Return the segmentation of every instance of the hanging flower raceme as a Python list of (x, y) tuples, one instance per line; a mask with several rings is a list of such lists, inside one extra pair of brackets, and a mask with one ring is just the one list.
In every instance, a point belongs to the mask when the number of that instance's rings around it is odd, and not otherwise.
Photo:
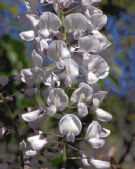
[(59, 123), (59, 127), (60, 133), (64, 136), (66, 136), (67, 141), (70, 142), (74, 141), (75, 140), (75, 136), (79, 135), (81, 131), (82, 127), (81, 121), (80, 121), (78, 117), (73, 114), (68, 114), (64, 116), (63, 117), (60, 121)]
[[(70, 152), (70, 148), (79, 152), (84, 152), (71, 146), (70, 141), (74, 146), (77, 140), (79, 143), (82, 139), (89, 143), (92, 148), (98, 149), (104, 146), (106, 137), (110, 135), (110, 130), (102, 127), (99, 122), (108, 122), (112, 119), (112, 115), (100, 108), (100, 105), (103, 101), (107, 93), (106, 91), (97, 91), (96, 89), (98, 81), (105, 78), (109, 75), (109, 67), (106, 61), (100, 55), (101, 52), (111, 45), (105, 35), (99, 32), (103, 28), (107, 22), (107, 16), (99, 9), (93, 5), (102, 0), (83, 0), (79, 1), (69, 0), (35, 0), (32, 2), (28, 0), (24, 2), (27, 8), (26, 18), (31, 24), (31, 28), (29, 31), (21, 32), (20, 37), (26, 41), (35, 41), (35, 48), (32, 53), (31, 59), (32, 63), (32, 68), (22, 69), (19, 76), (17, 78), (22, 82), (28, 85), (27, 91), (23, 88), (23, 93), (33, 97), (32, 90), (34, 89), (39, 90), (36, 84), (42, 83), (41, 88), (44, 92), (44, 99), (40, 106), (32, 109), (26, 113), (22, 114), (22, 119), (27, 122), (34, 132), (33, 136), (26, 138), (31, 148), (24, 146), (26, 148), (20, 149), (26, 159), (35, 158), (37, 154), (43, 153), (45, 147), (47, 147), (46, 151), (50, 151), (52, 153), (50, 145), (56, 142), (61, 146), (56, 148), (60, 150), (60, 155), (63, 151), (63, 159), (66, 159)], [(87, 157), (85, 153), (81, 153), (80, 158), (82, 162), (86, 167), (93, 166), (98, 169), (106, 169), (110, 167), (110, 163), (108, 162), (96, 159), (91, 155)], [(49, 122), (49, 119), (56, 119), (60, 134), (53, 133), (48, 133), (47, 136), (42, 132), (36, 133), (39, 128), (39, 124), (45, 120)], [(38, 11), (38, 5), (41, 3), (45, 3), (46, 9), (49, 5), (54, 8), (55, 14), (52, 12), (44, 12), (40, 14)], [(97, 121), (93, 120), (88, 126), (83, 120), (90, 116), (93, 116), (92, 112), (95, 112), (97, 117)], [(79, 3), (80, 8), (77, 13), (74, 13), (74, 7), (69, 12), (67, 8), (74, 6), (73, 3)], [(84, 135), (83, 123), (87, 128), (85, 136)], [(56, 136), (56, 140), (50, 139)], [(43, 96), (38, 100), (40, 102)], [(78, 138), (79, 136), (83, 136), (83, 138)], [(77, 116), (75, 114), (77, 108)]]
[(90, 101), (93, 95), (93, 90), (88, 84), (84, 83), (80, 83), (79, 86), (79, 88), (74, 91), (71, 97), (71, 101), (74, 103), (77, 103), (78, 110), (78, 114), (83, 117), (87, 115), (88, 113), (88, 111), (86, 103)]

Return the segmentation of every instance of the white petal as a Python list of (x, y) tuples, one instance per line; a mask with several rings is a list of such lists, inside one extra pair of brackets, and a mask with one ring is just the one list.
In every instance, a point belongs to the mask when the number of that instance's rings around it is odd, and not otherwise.
[(93, 103), (94, 107), (99, 107), (99, 106), (102, 102), (106, 96), (108, 92), (104, 91), (98, 91), (98, 92), (94, 94), (93, 99)]
[(93, 138), (99, 139), (100, 137), (101, 127), (99, 123), (100, 122), (94, 121), (88, 126), (86, 133), (85, 139), (88, 140), (92, 139)]
[(66, 58), (64, 59), (65, 65), (65, 77), (69, 77), (70, 79), (74, 79), (75, 78), (79, 75), (79, 71), (78, 64), (71, 58)]
[(37, 153), (36, 151), (32, 150), (27, 150), (26, 152), (25, 150), (25, 155), (29, 157), (31, 156), (35, 156)]
[(30, 21), (33, 27), (36, 27), (39, 21), (39, 16), (34, 14), (26, 14), (26, 16)]
[(22, 39), (26, 41), (30, 41), (34, 40), (35, 36), (35, 34), (33, 30), (29, 30), (31, 31), (26, 31), (22, 32), (19, 34), (21, 38)]
[(90, 7), (88, 6), (90, 6), (94, 3), (97, 2), (101, 2), (101, 0), (80, 0), (82, 1), (82, 5)]
[(39, 25), (41, 32), (43, 30), (54, 31), (54, 32), (58, 31), (59, 27), (60, 29), (61, 24), (61, 20), (54, 14), (50, 12), (44, 12), (40, 17)]
[(88, 53), (90, 52), (97, 53), (100, 51), (100, 43), (98, 39), (91, 35), (84, 37), (79, 39), (79, 43), (78, 41), (80, 47), (80, 51)]
[(27, 141), (31, 144), (32, 148), (36, 151), (40, 151), (47, 143), (48, 142), (46, 137), (45, 137), (41, 135), (36, 135), (34, 136), (28, 137)]
[(105, 140), (101, 139), (93, 138), (87, 141), (91, 144), (92, 148), (98, 149), (102, 147), (103, 147), (104, 143), (105, 145)]
[(81, 101), (81, 102), (85, 102), (89, 101), (92, 97), (93, 95), (93, 91), (92, 87), (85, 83), (80, 83), (78, 89), (76, 89), (73, 93), (71, 97), (71, 101), (75, 103)]
[(84, 103), (83, 102), (79, 102), (77, 106), (78, 108), (78, 114), (82, 117), (83, 117), (87, 116), (88, 112), (87, 105)]
[(93, 159), (89, 162), (96, 168), (99, 169), (105, 169), (110, 168), (110, 162), (108, 162), (100, 160)]
[(42, 67), (43, 61), (43, 57), (42, 59), (41, 55), (39, 55), (34, 49), (32, 53), (32, 58), (31, 58), (33, 66), (38, 67)]
[(47, 99), (47, 102), (49, 106), (54, 105), (57, 109), (61, 111), (65, 109), (66, 106), (67, 108), (68, 102), (68, 97), (64, 90), (60, 88), (56, 88), (52, 89), (49, 93), (49, 95)]
[(49, 46), (47, 50), (47, 54), (50, 59), (54, 61), (59, 61), (61, 59), (71, 57), (70, 54), (70, 53), (65, 42), (61, 40), (56, 40), (52, 42)]
[(100, 137), (103, 138), (104, 138), (110, 135), (110, 130), (103, 128), (101, 128), (101, 130)]
[(86, 31), (89, 27), (89, 22), (85, 16), (80, 13), (74, 13), (76, 14), (71, 14), (66, 16), (65, 19), (65, 26), (68, 32), (73, 32), (79, 30)]
[(90, 19), (96, 30), (101, 30), (107, 22), (107, 16), (101, 13), (97, 13), (93, 15), (90, 17)]
[(82, 127), (81, 121), (78, 119), (78, 117), (73, 114), (68, 114), (66, 115), (60, 120), (59, 125), (59, 129), (61, 134), (66, 136), (70, 133), (74, 134), (76, 136), (80, 134)]
[(37, 110), (23, 114), (22, 115), (22, 119), (28, 122), (32, 122), (41, 118), (44, 116), (44, 113), (39, 109)]
[(52, 105), (48, 107), (47, 114), (50, 116), (52, 116), (56, 113), (57, 109), (55, 105)]
[(112, 115), (111, 114), (107, 112), (102, 109), (99, 108), (97, 109), (96, 110), (97, 119), (103, 122), (107, 122), (111, 120), (112, 119)]
[(87, 80), (88, 84), (93, 84), (97, 82), (99, 80), (95, 74), (91, 72), (90, 71), (87, 75)]

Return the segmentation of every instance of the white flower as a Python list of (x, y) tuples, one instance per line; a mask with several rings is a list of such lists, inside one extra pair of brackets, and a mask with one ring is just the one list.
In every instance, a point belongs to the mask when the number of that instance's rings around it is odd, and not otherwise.
[(109, 72), (109, 67), (107, 63), (101, 56), (89, 54), (88, 56), (87, 54), (87, 58), (84, 63), (85, 63), (83, 69), (84, 73), (86, 73), (86, 76), (88, 84), (92, 84), (96, 83), (99, 79), (103, 79), (108, 76)]
[(60, 121), (59, 123), (59, 127), (60, 133), (65, 136), (66, 136), (68, 142), (74, 141), (75, 137), (76, 136), (80, 134), (82, 127), (81, 121), (78, 119), (78, 117), (73, 114), (69, 114), (65, 115)]
[(90, 101), (93, 95), (93, 90), (88, 84), (84, 83), (80, 83), (79, 86), (79, 88), (74, 91), (71, 97), (71, 101), (74, 103), (77, 103), (78, 110), (78, 114), (83, 117), (87, 115), (88, 114), (88, 110), (87, 107), (86, 102)]
[(30, 20), (32, 24), (33, 28), (33, 30), (25, 31), (20, 33), (20, 36), (23, 40), (30, 41), (34, 40), (35, 38), (38, 39), (40, 37), (46, 38), (47, 39), (52, 33), (54, 34), (58, 33), (58, 30), (61, 26), (61, 22), (59, 18), (54, 14), (50, 12), (44, 12), (40, 17), (39, 19), (35, 18), (35, 15), (32, 16), (28, 15), (27, 16)]
[(57, 75), (50, 71), (51, 70), (47, 70), (43, 72), (43, 76), (42, 81), (47, 87), (48, 85), (50, 89), (55, 87), (59, 87), (60, 85), (60, 81)]
[(40, 109), (38, 109), (24, 114), (22, 114), (22, 119), (28, 122), (33, 122), (40, 119), (45, 115), (44, 110)]
[(34, 149), (32, 150), (39, 151), (48, 143), (46, 142), (48, 142), (46, 137), (42, 134), (38, 134), (40, 135), (36, 135), (34, 136), (28, 137), (27, 141), (32, 145), (30, 146)]
[(106, 169), (110, 168), (110, 162), (106, 162), (106, 161), (99, 160), (92, 158), (90, 161), (90, 162), (95, 168), (100, 169)]
[(67, 32), (72, 33), (73, 33), (74, 39), (78, 39), (80, 38), (82, 33), (83, 33), (88, 29), (90, 25), (90, 21), (88, 21), (88, 20), (83, 14), (79, 13), (74, 13), (76, 14), (71, 14), (66, 16), (65, 19), (65, 26), (67, 30)]
[(91, 24), (92, 22), (91, 28), (88, 29), (91, 30), (91, 29), (94, 30), (101, 30), (107, 22), (107, 16), (103, 14), (103, 12), (99, 9), (93, 6), (90, 6), (89, 9), (86, 10), (85, 13), (84, 13), (88, 20), (90, 20)]
[(60, 111), (64, 110), (65, 108), (66, 106), (67, 108), (68, 102), (68, 97), (66, 93), (65, 93), (63, 89), (59, 88), (55, 88), (49, 91), (49, 95), (47, 99), (47, 102), (49, 106), (48, 112), (48, 116), (49, 115), (51, 116), (55, 114), (57, 110)]
[(90, 101), (91, 97), (92, 99), (93, 94), (93, 90), (88, 84), (84, 83), (80, 83), (78, 89), (76, 89), (73, 93), (71, 97), (71, 101), (74, 103), (81, 102), (86, 102)]
[(104, 109), (97, 108), (95, 112), (96, 112), (97, 118), (99, 120), (103, 122), (107, 122), (111, 120), (112, 119), (112, 115), (109, 113), (103, 110)]
[(58, 30), (61, 26), (61, 20), (54, 14), (50, 12), (45, 12), (40, 16), (40, 20), (38, 24), (39, 28), (39, 29), (38, 33), (45, 38), (48, 38), (51, 33), (55, 33), (56, 34)]
[(104, 137), (103, 138), (108, 136), (110, 133), (110, 131), (106, 129), (102, 128), (101, 128), (100, 124), (96, 121), (93, 121), (88, 127), (86, 132), (85, 139), (90, 143), (92, 147), (97, 149), (102, 147), (105, 143), (106, 142), (102, 139), (100, 138)]
[(47, 50), (47, 54), (50, 59), (55, 62), (61, 61), (60, 60), (60, 59), (72, 57), (70, 55), (70, 53), (65, 42), (61, 40), (56, 40), (52, 42), (49, 46)]

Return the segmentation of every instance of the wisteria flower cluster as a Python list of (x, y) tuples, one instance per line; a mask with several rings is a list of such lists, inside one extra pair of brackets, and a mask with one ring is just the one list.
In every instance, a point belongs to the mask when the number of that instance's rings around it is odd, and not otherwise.
[[(24, 161), (30, 164), (37, 154), (44, 153), (51, 144), (52, 139), (55, 135), (59, 144), (58, 150), (63, 157), (64, 164), (68, 158), (74, 159), (70, 154), (70, 149), (77, 151), (77, 155), (76, 159), (80, 159), (85, 167), (93, 166), (99, 169), (105, 169), (110, 167), (110, 163), (105, 161), (99, 160), (91, 155), (87, 156), (83, 150), (75, 147), (77, 141), (82, 140), (88, 143), (91, 148), (98, 149), (102, 147), (105, 143), (105, 138), (110, 135), (110, 130), (103, 128), (100, 122), (109, 122), (112, 118), (111, 114), (100, 108), (100, 106), (108, 92), (104, 91), (97, 91), (95, 86), (99, 80), (107, 77), (109, 73), (109, 67), (104, 58), (98, 55), (110, 45), (110, 44), (105, 35), (99, 32), (107, 22), (107, 16), (98, 8), (94, 6), (102, 0), (82, 0), (78, 1), (72, 0), (31, 0), (22, 0), (28, 10), (25, 17), (31, 23), (31, 29), (20, 33), (21, 39), (25, 41), (33, 41), (35, 48), (33, 49), (31, 58), (32, 64), (32, 68), (26, 68), (21, 70), (20, 75), (16, 79), (26, 84), (27, 88), (23, 92), (28, 95), (30, 95), (39, 93), (39, 85), (41, 82), (45, 91), (43, 104), (36, 108), (29, 108), (28, 111), (22, 114), (22, 119), (27, 122), (34, 132), (33, 136), (28, 136), (27, 142), (23, 141), (20, 144), (20, 148), (23, 153), (23, 157)], [(46, 119), (50, 119), (55, 117), (58, 121), (59, 134), (54, 133), (50, 134), (39, 130), (40, 123)], [(51, 6), (52, 12), (48, 11), (40, 13), (37, 8), (42, 5)], [(91, 123), (84, 126), (83, 120), (90, 116), (94, 111), (97, 119), (90, 119)], [(63, 168), (66, 168), (65, 163)]]

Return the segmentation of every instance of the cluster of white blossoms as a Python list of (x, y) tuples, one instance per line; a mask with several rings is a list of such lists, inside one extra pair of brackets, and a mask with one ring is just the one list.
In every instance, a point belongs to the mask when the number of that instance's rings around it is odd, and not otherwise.
[[(31, 29), (20, 33), (21, 40), (30, 41), (34, 41), (35, 45), (35, 49), (33, 50), (31, 58), (32, 62), (32, 67), (21, 70), (19, 79), (29, 87), (24, 91), (28, 94), (32, 94), (32, 91), (39, 90), (36, 86), (38, 80), (47, 88), (45, 106), (40, 106), (36, 110), (31, 109), (26, 113), (22, 115), (22, 119), (26, 121), (35, 131), (35, 135), (27, 138), (27, 142), (31, 145), (31, 149), (28, 150), (25, 143), (21, 141), (21, 148), (24, 153), (24, 158), (32, 157), (39, 153), (49, 143), (47, 135), (40, 130), (37, 134), (38, 124), (45, 118), (60, 117), (59, 122), (59, 130), (62, 140), (66, 143), (75, 142), (77, 137), (79, 137), (80, 133), (85, 131), (84, 140), (89, 143), (92, 148), (97, 149), (101, 148), (105, 143), (105, 138), (110, 134), (110, 130), (103, 128), (100, 124), (100, 122), (107, 122), (112, 119), (112, 115), (100, 108), (100, 105), (104, 99), (107, 93), (106, 91), (96, 91), (95, 85), (99, 80), (107, 77), (109, 73), (109, 67), (106, 61), (98, 54), (109, 46), (110, 46), (110, 43), (102, 33), (98, 32), (103, 28), (107, 21), (107, 17), (101, 10), (94, 6), (102, 0), (40, 0), (42, 1), (34, 0), (21, 0), (27, 8), (26, 18), (30, 21)], [(110, 168), (110, 163), (105, 161), (98, 160), (91, 156), (87, 157), (81, 149), (80, 157), (84, 165), (88, 167), (92, 165), (100, 169)], [(96, 115), (96, 119), (91, 122), (87, 127), (86, 132), (84, 129), (81, 121), (93, 111)], [(39, 5), (51, 5), (53, 8), (52, 12), (47, 11), (39, 14), (38, 9)], [(75, 107), (76, 112), (71, 111), (71, 107)], [(69, 96), (68, 90), (73, 91), (71, 95)], [(49, 60), (50, 64), (46, 64), (46, 60)], [(71, 88), (74, 86), (79, 86), (76, 88)], [(74, 13), (76, 8), (77, 13)]]

